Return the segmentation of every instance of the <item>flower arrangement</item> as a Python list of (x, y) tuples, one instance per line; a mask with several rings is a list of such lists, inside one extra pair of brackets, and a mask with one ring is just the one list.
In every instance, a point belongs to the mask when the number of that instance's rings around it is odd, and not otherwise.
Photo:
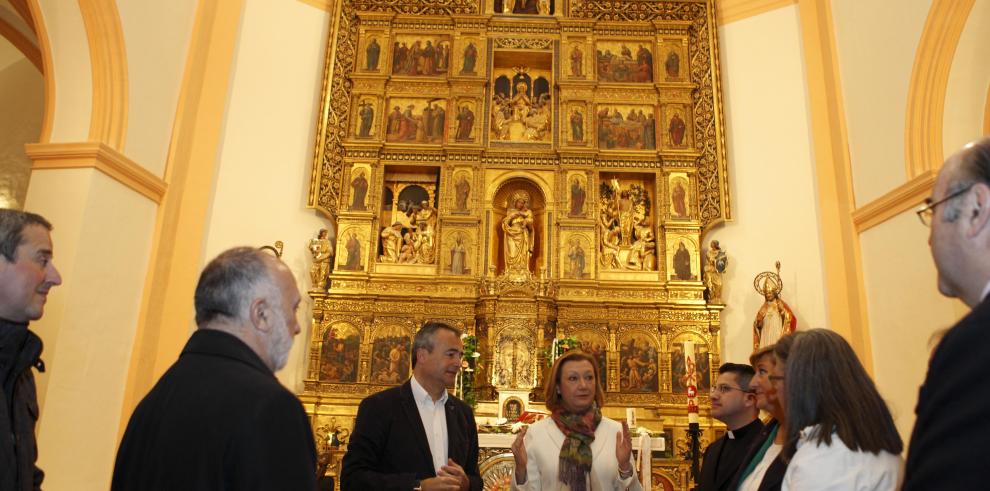
[(474, 389), (473, 384), (475, 370), (480, 369), (481, 363), (479, 359), (481, 355), (478, 349), (478, 341), (476, 336), (464, 334), (461, 337), (464, 346), (461, 365), (461, 370), (458, 374), (458, 378), (455, 384), (457, 396), (471, 407), (476, 409), (477, 403), (477, 393)]
[(556, 359), (571, 349), (576, 349), (580, 348), (580, 341), (575, 337), (571, 336), (571, 337), (560, 338), (554, 339), (554, 340), (550, 347), (544, 349), (544, 353), (547, 367), (550, 367)]

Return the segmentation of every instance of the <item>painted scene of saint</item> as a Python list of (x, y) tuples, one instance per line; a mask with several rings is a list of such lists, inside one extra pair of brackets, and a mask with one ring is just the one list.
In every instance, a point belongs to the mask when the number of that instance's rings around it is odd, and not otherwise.
[(340, 239), (343, 243), (343, 247), (338, 247), (338, 251), (344, 250), (344, 254), (338, 253), (338, 269), (349, 271), (362, 271), (364, 267), (362, 260), (362, 242), (365, 240), (355, 232), (347, 231)]
[(320, 361), (320, 372), (319, 377), (321, 381), (332, 382), (345, 382), (352, 383), (357, 380), (357, 371), (360, 348), (360, 338), (356, 328), (348, 324), (337, 324), (327, 329), (323, 339)]
[(661, 130), (664, 144), (667, 148), (678, 149), (687, 149), (689, 145), (689, 118), (685, 106), (680, 104), (664, 105), (663, 116), (661, 123)]
[(606, 374), (607, 364), (607, 346), (604, 340), (599, 336), (586, 332), (578, 332), (573, 335), (579, 341), (581, 350), (591, 355), (595, 359), (600, 371), (600, 376), (604, 386), (604, 381), (607, 380)]
[(355, 117), (354, 136), (362, 139), (375, 137), (377, 133), (375, 130), (374, 125), (378, 111), (377, 112), (376, 104), (374, 99), (361, 99), (355, 110), (356, 118)]
[(463, 49), (462, 53), (460, 75), (476, 75), (479, 69), (479, 51), (478, 46), (482, 44), (479, 40), (469, 39)]
[(670, 280), (693, 281), (698, 279), (697, 274), (693, 271), (692, 258), (695, 254), (695, 248), (693, 244), (685, 241), (684, 239), (676, 240), (673, 250), (668, 252), (671, 256)]
[(456, 113), (453, 118), (453, 126), (452, 130), (454, 141), (458, 143), (472, 143), (475, 139), (475, 122), (477, 119), (476, 103), (472, 102), (459, 102), (456, 106)]
[(633, 333), (629, 335), (620, 342), (620, 360), (619, 364), (620, 378), (620, 391), (625, 392), (658, 392), (659, 386), (658, 351), (653, 340), (644, 334)]
[(695, 385), (700, 394), (707, 394), (710, 389), (710, 358), (707, 346), (699, 342), (694, 344), (694, 360), (685, 356), (684, 342), (674, 342), (671, 354), (671, 370), (672, 392), (676, 394), (684, 394), (688, 385)]
[(592, 275), (592, 267), (593, 251), (590, 240), (586, 237), (582, 235), (571, 235), (567, 240), (567, 246), (565, 250), (564, 265), (564, 277), (571, 279), (589, 279)]
[(660, 55), (663, 60), (663, 69), (662, 67), (663, 78), (667, 81), (677, 81), (686, 79), (686, 70), (684, 69), (685, 61), (682, 47), (679, 40), (672, 40), (663, 43), (660, 49)]
[(448, 238), (449, 246), (449, 258), (447, 263), (451, 274), (460, 275), (472, 273), (469, 260), (469, 240), (467, 235), (463, 233), (458, 233)]
[(645, 105), (599, 105), (597, 113), (599, 149), (630, 150), (656, 150), (656, 123), (653, 106)]
[(569, 184), (569, 211), (568, 216), (573, 217), (585, 216), (585, 205), (587, 193), (586, 177), (582, 174), (573, 174), (568, 178)]
[(420, 76), (441, 76), (447, 74), (449, 66), (451, 45), (449, 36), (396, 35), (393, 43), (392, 64), (392, 75)]
[(382, 47), (377, 37), (372, 37), (367, 43), (365, 50), (365, 62), (362, 68), (366, 71), (378, 71), (382, 52)]
[(599, 42), (596, 47), (596, 69), (599, 82), (636, 83), (642, 83), (653, 82), (653, 56), (649, 41), (623, 41), (621, 42)]
[(584, 51), (582, 42), (572, 44), (568, 55), (569, 59), (569, 75), (574, 78), (585, 78), (584, 61)]
[(396, 384), (404, 382), (408, 377), (411, 364), (411, 342), (409, 336), (395, 335), (386, 335), (375, 339), (372, 349), (371, 372), (371, 383)]
[(386, 117), (386, 141), (400, 143), (443, 143), (445, 139), (445, 127), (447, 119), (446, 101), (442, 99), (424, 99), (394, 98), (389, 100), (390, 111)]
[(674, 175), (670, 177), (669, 185), (670, 199), (670, 215), (674, 218), (689, 218), (688, 210), (689, 198), (688, 194), (689, 182), (685, 176), (681, 175)]
[(568, 120), (566, 136), (567, 141), (572, 144), (585, 144), (585, 129), (586, 111), (582, 105), (572, 105), (569, 109), (567, 118)]

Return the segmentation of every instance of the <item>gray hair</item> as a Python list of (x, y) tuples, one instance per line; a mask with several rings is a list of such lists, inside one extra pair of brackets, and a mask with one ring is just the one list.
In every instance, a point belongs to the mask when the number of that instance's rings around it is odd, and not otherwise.
[(53, 228), (52, 225), (43, 217), (37, 214), (13, 209), (2, 208), (0, 211), (0, 254), (11, 262), (16, 260), (16, 250), (23, 240), (23, 231), (26, 226), (33, 225), (40, 225), (50, 232)]
[(412, 352), (412, 365), (415, 369), (417, 354), (419, 349), (425, 349), (432, 354), (434, 346), (434, 334), (441, 329), (445, 329), (453, 333), (460, 339), (461, 331), (443, 322), (430, 321), (425, 323), (421, 329), (416, 334), (413, 341)]
[[(269, 270), (269, 263), (272, 259), (271, 255), (252, 247), (236, 247), (223, 252), (206, 266), (200, 276), (196, 289), (194, 298), (196, 314), (196, 323), (201, 327), (220, 317), (238, 320), (244, 319), (251, 301), (259, 291), (274, 291), (275, 289)], [(268, 294), (267, 296), (281, 302), (280, 296)]]
[[(946, 194), (947, 196), (961, 191), (975, 184), (979, 183), (990, 185), (990, 137), (985, 137), (970, 144), (957, 154), (959, 164), (955, 178), (948, 187)], [(948, 201), (941, 217), (947, 222), (952, 222), (958, 219), (961, 214), (960, 206), (962, 194)]]

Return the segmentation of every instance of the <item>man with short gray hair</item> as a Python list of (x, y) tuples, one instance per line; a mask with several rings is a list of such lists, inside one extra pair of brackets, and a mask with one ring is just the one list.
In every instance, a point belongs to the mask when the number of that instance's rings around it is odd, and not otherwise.
[(2, 386), (0, 393), (0, 490), (38, 490), (45, 474), (36, 466), (37, 454), (35, 428), (39, 412), (34, 377), (31, 367), (44, 372), (44, 365), (40, 358), (43, 346), (40, 338), (28, 329), (28, 322), (41, 319), (49, 290), (63, 282), (52, 261), (53, 249), (50, 233), (52, 226), (46, 219), (37, 214), (10, 209), (0, 209), (0, 382)]
[(197, 327), (176, 363), (166, 372), (133, 413), (118, 452), (111, 490), (203, 490), (226, 489), (249, 490), (316, 490), (316, 458), (315, 443), (307, 417), (298, 399), (278, 382), (273, 373), (285, 366), (293, 338), (301, 331), (295, 315), (301, 299), (293, 276), (285, 264), (266, 252), (244, 246), (225, 251), (207, 265), (201, 275), (195, 293)]
[(985, 354), (990, 348), (990, 137), (967, 144), (945, 162), (934, 185), (932, 196), (918, 212), (922, 222), (930, 227), (929, 243), (938, 274), (938, 289), (944, 295), (962, 300), (973, 310), (945, 334), (930, 360), (926, 379), (920, 390), (916, 413), (917, 417), (911, 439), (905, 471), (904, 490), (951, 489), (985, 489), (987, 466), (990, 461), (981, 451), (990, 437), (990, 391), (983, 390), (986, 374), (990, 372), (990, 358)]

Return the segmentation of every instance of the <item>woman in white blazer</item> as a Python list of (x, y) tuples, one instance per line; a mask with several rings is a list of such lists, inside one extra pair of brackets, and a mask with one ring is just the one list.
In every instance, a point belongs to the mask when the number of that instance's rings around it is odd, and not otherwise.
[(556, 360), (547, 379), (545, 390), (546, 408), (552, 412), (551, 416), (532, 425), (518, 435), (511, 448), (515, 462), (515, 470), (512, 480), (512, 489), (525, 491), (548, 490), (591, 491), (618, 490), (640, 491), (642, 487), (637, 478), (633, 464), (631, 436), (625, 422), (619, 423), (601, 415), (603, 396), (597, 364), (591, 355), (577, 350), (571, 350)]

